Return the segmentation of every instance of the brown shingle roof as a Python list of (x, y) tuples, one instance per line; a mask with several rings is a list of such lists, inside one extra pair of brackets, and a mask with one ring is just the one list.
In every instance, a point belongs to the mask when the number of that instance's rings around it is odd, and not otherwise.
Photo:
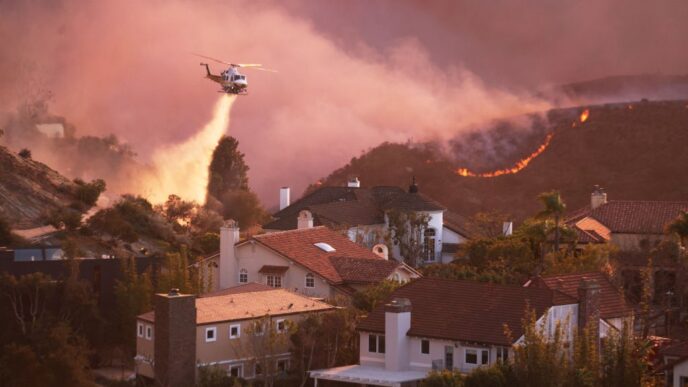
[[(330, 259), (332, 257), (342, 257), (375, 260), (380, 261), (384, 260), (371, 251), (351, 241), (344, 236), (325, 227), (316, 227), (308, 229), (284, 231), (254, 236), (252, 239), (260, 243), (326, 279), (330, 282), (336, 284), (343, 282), (343, 279)], [(322, 242), (326, 243), (333, 247), (335, 251), (327, 252), (314, 245)]]
[(559, 291), (574, 299), (578, 302), (578, 287), (583, 279), (596, 280), (601, 287), (600, 302), (600, 314), (602, 318), (616, 318), (630, 315), (633, 310), (632, 306), (627, 302), (624, 296), (609, 280), (605, 274), (598, 272), (585, 272), (587, 273), (568, 274), (539, 277), (530, 282), (530, 286), (537, 287), (543, 286), (549, 289)]
[[(512, 344), (503, 332), (505, 323), (511, 330), (515, 340), (524, 334), (521, 322), (527, 307), (533, 308), (538, 316), (543, 314), (550, 307), (556, 304), (553, 298), (553, 292), (547, 289), (485, 283), (461, 280), (450, 280), (435, 278), (421, 278), (405, 285), (393, 292), (391, 298), (408, 298), (412, 303), (411, 327), (407, 335), (414, 336), (508, 346)], [(359, 325), (358, 330), (384, 333), (384, 305), (379, 305)]]
[(459, 214), (452, 211), (444, 211), (443, 218), (444, 226), (457, 233), (467, 238), (470, 238), (470, 234), (467, 227), (468, 220), (463, 216)]
[(364, 283), (372, 283), (381, 281), (389, 277), (392, 273), (400, 264), (393, 260), (378, 260), (343, 257), (330, 257), (330, 261), (341, 278), (343, 282)]
[[(275, 316), (309, 312), (317, 312), (336, 309), (332, 305), (283, 289), (272, 289), (265, 291), (247, 292), (219, 295), (208, 297), (196, 298), (196, 324), (200, 325), (228, 321), (251, 319), (268, 315)], [(137, 317), (149, 321), (154, 321), (154, 312), (148, 312)]]
[(594, 209), (587, 208), (578, 211), (569, 218), (568, 222), (579, 220), (586, 216), (590, 216), (602, 223), (614, 233), (649, 234), (663, 234), (667, 225), (679, 216), (681, 212), (688, 211), (688, 201), (610, 201)]

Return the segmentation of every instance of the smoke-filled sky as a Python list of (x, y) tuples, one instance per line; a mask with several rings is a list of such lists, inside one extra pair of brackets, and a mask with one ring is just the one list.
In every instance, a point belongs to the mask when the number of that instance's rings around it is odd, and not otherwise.
[[(251, 184), (268, 206), (276, 201), (279, 186), (292, 186), (297, 196), (305, 186), (380, 142), (451, 138), (463, 129), (491, 119), (547, 109), (550, 103), (528, 96), (549, 85), (612, 75), (642, 73), (684, 73), (687, 67), (688, 3), (682, 0), (653, 2), (608, 1), (582, 2), (573, 0), (516, 2), (504, 1), (306, 1), (132, 1), (0, 1), (0, 110), (11, 110), (17, 102), (43, 88), (54, 93), (50, 109), (76, 125), (78, 135), (113, 133), (132, 145), (144, 162), (159, 148), (189, 139), (211, 119), (219, 87), (206, 79), (195, 52), (233, 62), (261, 63), (280, 72), (275, 74), (247, 70), (250, 95), (239, 98), (233, 108), (229, 133), (237, 138), (249, 164)], [(219, 73), (222, 66), (213, 63), (210, 68)]]

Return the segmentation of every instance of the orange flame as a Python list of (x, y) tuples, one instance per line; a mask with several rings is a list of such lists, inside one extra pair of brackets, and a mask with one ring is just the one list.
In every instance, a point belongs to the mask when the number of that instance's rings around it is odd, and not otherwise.
[(580, 122), (582, 123), (586, 122), (589, 117), (590, 111), (587, 109), (583, 111), (580, 116)]
[(513, 174), (517, 173), (523, 169), (534, 159), (544, 152), (549, 145), (553, 136), (553, 133), (548, 133), (544, 142), (532, 153), (528, 156), (518, 161), (513, 167), (484, 173), (478, 173), (471, 171), (466, 168), (459, 168), (455, 171), (458, 175), (468, 177), (494, 177), (509, 174)]

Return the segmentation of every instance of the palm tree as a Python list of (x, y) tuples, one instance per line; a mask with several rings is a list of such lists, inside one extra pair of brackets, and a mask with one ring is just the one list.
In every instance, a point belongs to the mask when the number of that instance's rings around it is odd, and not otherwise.
[(537, 214), (536, 218), (541, 219), (551, 219), (554, 221), (555, 233), (555, 251), (559, 252), (560, 237), (561, 232), (560, 228), (561, 224), (560, 223), (566, 209), (566, 205), (563, 201), (559, 192), (555, 190), (549, 192), (541, 193), (537, 198), (542, 202), (544, 209)]
[(688, 211), (683, 211), (672, 223), (667, 226), (667, 232), (676, 234), (679, 238), (680, 243), (684, 248), (686, 245), (686, 241), (688, 238)]

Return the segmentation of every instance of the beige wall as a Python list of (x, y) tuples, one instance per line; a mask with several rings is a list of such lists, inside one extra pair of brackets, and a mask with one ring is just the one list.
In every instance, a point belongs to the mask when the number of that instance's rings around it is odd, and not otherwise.
[[(139, 319), (137, 319), (136, 344), (136, 354), (135, 361), (136, 373), (151, 378), (151, 380), (154, 376), (152, 361), (154, 358), (154, 339), (155, 335), (154, 328), (154, 323)], [(143, 336), (139, 336), (139, 326), (143, 326)], [(150, 338), (146, 337), (146, 332), (149, 328), (152, 334)]]
[(618, 246), (621, 251), (637, 251), (641, 250), (643, 244), (647, 244), (648, 247), (653, 248), (658, 243), (662, 241), (663, 237), (662, 235), (643, 234), (622, 234), (614, 233), (611, 237), (611, 242)]

